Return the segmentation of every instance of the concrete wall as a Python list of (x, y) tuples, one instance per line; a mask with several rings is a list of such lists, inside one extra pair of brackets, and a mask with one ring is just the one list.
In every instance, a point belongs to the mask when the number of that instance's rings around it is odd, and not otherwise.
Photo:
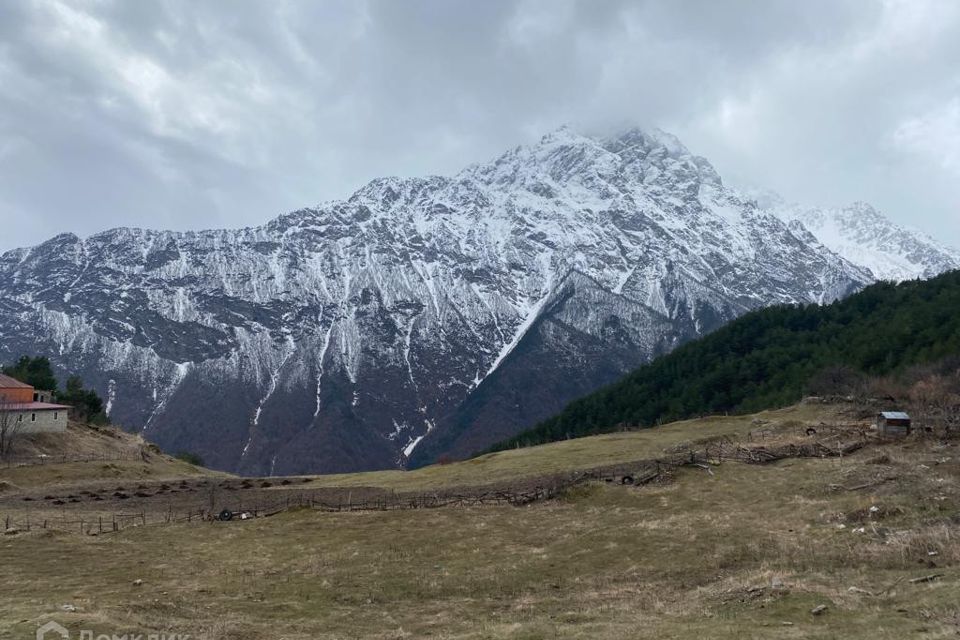
[(67, 430), (67, 409), (59, 409), (55, 410), (11, 411), (9, 424), (14, 425), (17, 434), (63, 432)]

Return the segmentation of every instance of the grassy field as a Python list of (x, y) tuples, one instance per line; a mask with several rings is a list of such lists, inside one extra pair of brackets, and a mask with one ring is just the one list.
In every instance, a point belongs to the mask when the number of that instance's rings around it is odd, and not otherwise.
[(715, 416), (673, 423), (664, 427), (596, 436), (495, 453), (446, 465), (435, 465), (412, 471), (388, 471), (320, 476), (314, 477), (314, 486), (371, 486), (403, 491), (416, 491), (455, 486), (473, 486), (510, 481), (535, 475), (546, 475), (653, 458), (663, 455), (665, 450), (683, 443), (724, 436), (745, 437), (748, 432), (759, 429), (758, 423), (817, 423), (823, 420), (836, 420), (838, 411), (836, 407), (817, 405), (798, 405), (793, 407), (746, 416)]
[[(669, 483), (635, 488), (597, 484), (574, 488), (561, 499), (525, 506), (327, 514), (301, 510), (244, 522), (139, 527), (104, 536), (83, 536), (47, 530), (0, 537), (0, 638), (32, 638), (38, 624), (55, 619), (77, 633), (178, 632), (211, 639), (324, 638), (601, 639), (646, 638), (948, 638), (960, 634), (960, 467), (957, 447), (915, 439), (905, 443), (870, 447), (844, 459), (793, 459), (762, 467), (729, 462), (709, 469), (686, 468)], [(507, 452), (483, 461), (487, 474), (453, 465), (406, 474), (377, 475), (388, 480), (409, 475), (421, 483), (454, 482), (522, 474), (521, 456), (538, 469), (605, 464), (617, 456), (641, 457), (666, 446), (711, 435), (688, 423), (666, 428), (645, 446), (631, 436), (653, 437), (653, 432), (604, 436), (592, 441), (558, 443), (539, 451)], [(816, 409), (802, 407), (774, 418), (817, 420)], [(719, 431), (737, 433), (752, 421), (713, 420)], [(938, 574), (931, 582), (911, 583), (912, 579)], [(828, 606), (822, 616), (809, 613), (818, 605)]]
[(282, 505), (320, 503), (337, 505), (428, 494), (447, 491), (463, 495), (483, 494), (493, 486), (499, 491), (519, 491), (556, 482), (555, 474), (667, 457), (676, 447), (719, 438), (747, 439), (761, 430), (776, 429), (782, 439), (791, 431), (805, 441), (804, 428), (836, 413), (838, 408), (802, 406), (746, 417), (711, 417), (672, 424), (664, 427), (561, 442), (540, 447), (502, 452), (471, 460), (412, 471), (395, 471), (292, 478), (240, 479), (192, 466), (159, 453), (139, 438), (110, 429), (71, 428), (64, 441), (30, 443), (56, 454), (65, 448), (94, 454), (99, 441), (106, 456), (135, 452), (134, 459), (114, 459), (0, 468), (0, 525), (11, 524), (25, 530), (34, 526), (98, 532), (132, 524), (164, 523), (228, 509), (232, 511), (255, 509), (271, 511)]

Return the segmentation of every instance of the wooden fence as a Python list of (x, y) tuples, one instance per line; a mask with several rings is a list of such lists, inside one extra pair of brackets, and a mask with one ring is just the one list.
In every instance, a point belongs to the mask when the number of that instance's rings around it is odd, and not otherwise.
[(835, 457), (844, 456), (865, 446), (868, 442), (865, 438), (832, 445), (817, 441), (806, 443), (763, 446), (744, 446), (725, 438), (691, 447), (682, 446), (662, 458), (611, 465), (498, 485), (458, 488), (436, 492), (400, 493), (385, 490), (377, 495), (355, 500), (350, 490), (342, 489), (336, 498), (320, 495), (322, 490), (278, 490), (276, 500), (245, 502), (240, 498), (221, 500), (204, 508), (181, 511), (146, 511), (72, 517), (0, 517), (6, 530), (29, 531), (40, 528), (72, 531), (89, 535), (112, 533), (130, 527), (150, 524), (199, 523), (218, 520), (224, 511), (237, 520), (266, 517), (297, 508), (306, 508), (326, 512), (376, 511), (505, 505), (521, 506), (558, 497), (572, 488), (592, 481), (637, 486), (668, 479), (681, 467), (690, 466), (707, 469), (726, 460), (754, 464), (762, 464), (789, 457)]
[(224, 512), (229, 512), (232, 521), (267, 517), (294, 509), (305, 508), (326, 512), (350, 512), (506, 505), (518, 506), (552, 498), (570, 486), (570, 483), (552, 483), (513, 491), (501, 489), (456, 492), (406, 493), (388, 493), (363, 499), (352, 499), (349, 494), (339, 499), (319, 498), (306, 491), (284, 491), (284, 496), (272, 501), (244, 501), (218, 502), (216, 508), (203, 508), (186, 511), (145, 511), (96, 515), (83, 514), (56, 516), (43, 515), (42, 511), (37, 515), (0, 516), (0, 521), (5, 531), (28, 532), (40, 529), (52, 529), (94, 535), (116, 532), (132, 526), (179, 523), (199, 523), (219, 520)]
[(142, 454), (139, 450), (130, 452), (105, 455), (89, 455), (77, 454), (24, 456), (0, 458), (0, 468), (7, 469), (16, 467), (74, 463), (130, 461), (142, 461)]

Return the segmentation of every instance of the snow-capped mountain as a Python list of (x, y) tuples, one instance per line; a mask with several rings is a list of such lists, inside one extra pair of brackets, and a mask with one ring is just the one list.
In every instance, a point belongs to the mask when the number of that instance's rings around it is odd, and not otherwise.
[(946, 246), (922, 232), (895, 224), (867, 203), (857, 202), (843, 208), (812, 208), (788, 203), (776, 194), (766, 193), (757, 198), (760, 204), (788, 223), (801, 224), (826, 246), (852, 263), (867, 269), (879, 280), (898, 281), (920, 278), (929, 278), (949, 270), (960, 269), (960, 251)]
[(174, 451), (193, 450), (215, 467), (252, 474), (349, 471), (424, 462), (444, 453), (464, 455), (534, 424), (573, 398), (613, 380), (634, 367), (755, 307), (784, 302), (822, 302), (844, 296), (873, 280), (873, 274), (832, 252), (800, 225), (790, 225), (723, 184), (713, 167), (666, 133), (632, 130), (611, 138), (589, 137), (565, 128), (451, 177), (375, 179), (347, 200), (286, 214), (258, 228), (179, 233), (120, 228), (84, 239), (64, 234), (36, 247), (8, 252), (0, 258), (0, 356), (7, 360), (21, 353), (48, 353), (62, 367), (81, 374), (106, 394), (113, 419)]

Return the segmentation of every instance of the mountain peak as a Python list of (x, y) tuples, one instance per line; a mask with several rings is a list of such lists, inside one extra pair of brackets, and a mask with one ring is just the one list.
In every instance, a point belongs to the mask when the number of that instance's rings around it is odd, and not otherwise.
[(685, 145), (674, 135), (655, 127), (649, 131), (634, 126), (612, 136), (603, 139), (604, 146), (614, 152), (618, 152), (633, 147), (640, 147), (648, 152), (657, 149), (663, 149), (669, 156), (674, 158), (687, 157), (692, 155)]
[(652, 186), (660, 183), (665, 189), (683, 188), (688, 194), (695, 195), (702, 184), (722, 188), (720, 176), (706, 159), (692, 154), (676, 136), (658, 129), (647, 131), (637, 127), (627, 128), (612, 136), (589, 135), (570, 125), (564, 125), (542, 137), (537, 143), (512, 149), (490, 163), (475, 165), (461, 173), (460, 177), (470, 178), (487, 185), (495, 184), (504, 189), (511, 187), (530, 190), (541, 196), (556, 197), (562, 190), (582, 202), (589, 192), (589, 198), (601, 198), (606, 201), (631, 189), (630, 183)]
[(757, 198), (760, 205), (785, 221), (802, 225), (828, 248), (853, 263), (870, 270), (876, 279), (899, 281), (923, 277), (931, 277), (948, 270), (960, 268), (960, 252), (945, 246), (924, 233), (896, 224), (867, 202), (857, 201), (840, 208), (814, 208), (791, 204), (778, 197)]
[(691, 151), (675, 135), (658, 128), (647, 130), (635, 125), (622, 129), (611, 135), (600, 135), (588, 133), (570, 124), (564, 124), (542, 137), (536, 147), (572, 146), (584, 145), (594, 147), (598, 146), (614, 153), (619, 153), (626, 149), (639, 148), (646, 152), (661, 150), (671, 157), (675, 158), (692, 157)]
[[(776, 303), (829, 301), (855, 290), (871, 279), (868, 274), (723, 186), (712, 167), (664, 131), (630, 128), (610, 137), (588, 135), (568, 126), (451, 177), (381, 178), (370, 182), (348, 199), (290, 213), (256, 229), (177, 233), (118, 230), (75, 245), (55, 243), (0, 260), (0, 336), (0, 357), (46, 352), (111, 396), (114, 419), (145, 431), (167, 449), (196, 451), (219, 468), (253, 474), (343, 471), (394, 466), (448, 450), (459, 455), (502, 439), (626, 371), (753, 308)], [(534, 380), (548, 395), (526, 394), (518, 405), (516, 390)], [(200, 412), (211, 417), (207, 428), (186, 429)]]
[(590, 136), (586, 135), (569, 123), (565, 123), (542, 136), (539, 142), (539, 146), (571, 144), (595, 144), (596, 140)]

